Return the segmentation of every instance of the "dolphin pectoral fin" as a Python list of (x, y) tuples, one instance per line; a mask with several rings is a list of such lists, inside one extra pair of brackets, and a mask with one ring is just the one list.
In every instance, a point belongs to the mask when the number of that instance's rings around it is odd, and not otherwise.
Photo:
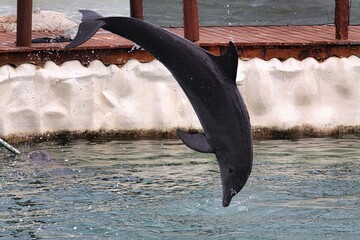
[(206, 137), (204, 134), (193, 134), (185, 133), (179, 129), (178, 128), (177, 133), (179, 137), (185, 145), (194, 150), (199, 152), (206, 153), (214, 153), (214, 151), (212, 147), (210, 146)]
[(93, 36), (101, 27), (105, 25), (105, 22), (100, 19), (99, 18), (103, 17), (95, 12), (86, 10), (82, 10), (80, 11), (83, 15), (82, 22), (79, 26), (79, 28), (77, 34), (70, 44), (69, 44), (64, 48), (66, 49), (73, 48), (85, 42)]
[(215, 56), (211, 55), (212, 58), (214, 62), (222, 72), (227, 80), (234, 84), (236, 83), (236, 79), (238, 63), (238, 54), (236, 46), (233, 41), (229, 41), (229, 44), (227, 49), (225, 53), (220, 56)]

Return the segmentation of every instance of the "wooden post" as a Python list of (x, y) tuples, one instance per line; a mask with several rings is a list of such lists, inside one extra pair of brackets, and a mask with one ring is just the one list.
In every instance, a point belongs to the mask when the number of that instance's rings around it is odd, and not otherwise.
[(32, 0), (17, 0), (17, 26), (16, 41), (16, 45), (19, 46), (31, 47), (32, 35), (32, 7), (33, 5)]
[(350, 19), (350, 15), (349, 0), (335, 0), (335, 19), (336, 35), (336, 39), (341, 40), (347, 40), (348, 38), (348, 30)]
[(131, 17), (132, 17), (140, 19), (144, 20), (143, 11), (143, 1), (141, 0), (130, 0), (130, 12)]
[(183, 0), (183, 7), (184, 33), (184, 37), (191, 41), (198, 41), (199, 39), (199, 21), (198, 4), (198, 0)]

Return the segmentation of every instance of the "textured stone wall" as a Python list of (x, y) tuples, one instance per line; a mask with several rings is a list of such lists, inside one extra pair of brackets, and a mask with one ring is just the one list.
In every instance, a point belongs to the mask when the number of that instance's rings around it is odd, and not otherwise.
[(289, 59), (283, 62), (274, 59), (267, 61), (256, 59), (246, 62), (240, 61), (239, 71), (241, 75), (238, 78), (243, 81), (242, 89), (244, 93), (252, 119), (253, 125), (274, 127), (281, 128), (287, 128), (304, 125), (310, 125), (319, 128), (332, 128), (341, 125), (349, 126), (352, 125), (360, 125), (360, 58), (352, 57), (339, 59), (339, 58), (332, 57), (321, 63), (311, 58), (300, 61), (293, 59)]
[[(94, 61), (86, 68), (77, 61), (72, 61), (59, 66), (49, 61), (43, 68), (28, 64), (23, 64), (16, 68), (7, 65), (0, 67), (0, 137), (17, 134), (40, 134), (65, 131), (79, 132), (86, 131), (158, 130), (165, 131), (180, 127), (185, 128), (200, 129), (201, 127), (189, 102), (175, 80), (163, 65), (155, 60), (149, 63), (140, 63), (132, 59), (123, 66), (105, 66), (99, 61)], [(267, 61), (256, 59), (245, 61), (239, 60), (237, 84), (247, 104), (253, 127), (284, 130), (304, 126), (310, 126), (315, 129), (328, 129), (340, 126), (360, 126), (360, 59), (356, 57), (343, 58), (330, 58), (320, 63), (313, 59), (300, 60), (290, 59), (284, 62), (274, 59)]]
[[(33, 12), (32, 19), (32, 30), (39, 32), (50, 32), (69, 31), (77, 28), (77, 24), (71, 21), (68, 16), (64, 13), (49, 11), (41, 11), (38, 9)], [(0, 32), (16, 32), (16, 27), (17, 19), (16, 15), (9, 15), (7, 16), (0, 16)]]

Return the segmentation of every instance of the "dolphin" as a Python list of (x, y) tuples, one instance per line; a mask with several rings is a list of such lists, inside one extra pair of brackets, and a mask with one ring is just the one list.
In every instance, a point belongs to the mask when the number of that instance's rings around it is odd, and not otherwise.
[(178, 129), (177, 134), (186, 146), (198, 152), (215, 154), (219, 165), (223, 192), (222, 205), (226, 208), (230, 203), (231, 199), (243, 188), (251, 172), (253, 159), (253, 153), (252, 136), (249, 115), (244, 101), (236, 85), (236, 80), (238, 60), (238, 53), (234, 43), (230, 41), (226, 52), (220, 56), (214, 56), (192, 42), (153, 24), (135, 18), (123, 17), (104, 17), (93, 11), (81, 10), (83, 17), (76, 36), (71, 43), (67, 45), (66, 49), (73, 48), (87, 41), (101, 28), (128, 39), (139, 45), (149, 52), (165, 66), (172, 74), (188, 98), (197, 115), (205, 133), (190, 134)]
[(28, 158), (32, 160), (31, 161), (37, 164), (43, 165), (44, 164), (48, 164), (53, 162), (53, 160), (49, 154), (47, 152), (43, 151), (33, 151), (29, 153), (28, 154)]

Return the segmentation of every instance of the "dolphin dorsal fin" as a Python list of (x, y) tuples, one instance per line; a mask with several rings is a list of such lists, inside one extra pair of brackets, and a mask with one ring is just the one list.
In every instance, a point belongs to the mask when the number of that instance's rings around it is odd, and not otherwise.
[(205, 135), (200, 133), (201, 134), (192, 134), (186, 133), (178, 129), (177, 132), (178, 135), (185, 145), (194, 150), (199, 152), (206, 153), (214, 153), (214, 151), (213, 149), (208, 142), (208, 141)]
[(218, 68), (223, 74), (227, 80), (234, 84), (236, 83), (236, 79), (238, 63), (238, 54), (237, 49), (234, 43), (235, 42), (229, 41), (229, 44), (227, 49), (225, 53), (219, 56), (212, 56), (215, 64), (217, 64)]

